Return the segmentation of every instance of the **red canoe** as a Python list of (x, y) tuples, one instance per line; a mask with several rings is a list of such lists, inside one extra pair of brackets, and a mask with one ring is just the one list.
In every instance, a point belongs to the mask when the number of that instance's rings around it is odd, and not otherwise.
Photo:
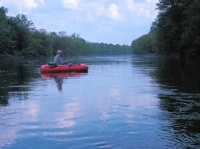
[(63, 65), (51, 66), (47, 64), (46, 65), (42, 65), (40, 68), (40, 71), (43, 73), (50, 73), (65, 72), (87, 72), (88, 70), (88, 66), (84, 64), (79, 64), (67, 65)]

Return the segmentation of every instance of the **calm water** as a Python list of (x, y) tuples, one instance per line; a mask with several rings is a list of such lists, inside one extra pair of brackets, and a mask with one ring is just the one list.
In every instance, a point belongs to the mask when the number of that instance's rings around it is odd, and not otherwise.
[(82, 57), (70, 59), (71, 62), (78, 63), (85, 63), (89, 65), (89, 69), (88, 73), (49, 74), (40, 74), (39, 70), (39, 66), (50, 61), (47, 59), (26, 61), (13, 59), (9, 61), (1, 58), (0, 73), (0, 148), (5, 149), (41, 149), (45, 148), (54, 149), (83, 149), (107, 148), (105, 149), (144, 148), (160, 149), (167, 148), (200, 148), (200, 72), (199, 65), (182, 63), (175, 60), (154, 57), (122, 56), (117, 57)]

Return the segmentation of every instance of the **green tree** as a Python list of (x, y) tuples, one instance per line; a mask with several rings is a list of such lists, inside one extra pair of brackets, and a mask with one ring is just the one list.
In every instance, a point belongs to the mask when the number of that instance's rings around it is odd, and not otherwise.
[(184, 4), (188, 7), (185, 7), (183, 25), (183, 31), (181, 40), (180, 44), (182, 49), (183, 49), (183, 54), (188, 56), (191, 59), (200, 59), (200, 22), (200, 1), (198, 0), (192, 0)]
[(0, 10), (0, 54), (6, 53), (9, 54), (13, 54), (13, 51), (15, 43), (12, 39), (12, 34), (10, 25), (8, 24), (8, 20), (6, 14), (8, 11), (8, 9), (3, 7), (1, 7)]
[(34, 29), (34, 24), (30, 21), (28, 21), (25, 15), (20, 14), (15, 17), (10, 17), (9, 20), (9, 24), (11, 25), (12, 29), (11, 31), (13, 36), (13, 41), (17, 44), (15, 45), (15, 49), (17, 53), (17, 54), (22, 55), (26, 55), (27, 53), (31, 53), (31, 46), (30, 48), (31, 36), (32, 32), (35, 28)]
[(133, 41), (131, 45), (131, 46), (133, 53), (138, 54), (143, 54), (154, 53), (158, 53), (157, 44), (155, 38), (155, 34), (152, 30), (150, 33), (142, 36), (135, 40), (133, 40)]
[(179, 44), (181, 39), (182, 29), (182, 21), (183, 15), (182, 13), (184, 9), (182, 8), (184, 8), (181, 2), (177, 0), (176, 1), (168, 0), (160, 0), (160, 3), (158, 4), (158, 8), (160, 11), (160, 12), (157, 18), (157, 28), (158, 26), (157, 33), (157, 39), (159, 48), (161, 52), (161, 53), (172, 54), (174, 53), (175, 54), (179, 52), (180, 50)]
[(46, 55), (50, 55), (50, 52), (47, 51), (52, 49), (51, 45), (51, 41), (49, 40), (47, 31), (43, 29), (40, 30), (36, 30), (33, 32), (32, 33), (30, 45), (31, 49), (31, 54), (34, 55), (40, 55), (44, 56)]
[(168, 54), (175, 54), (185, 58), (192, 58), (200, 59), (200, 31), (199, 27), (200, 23), (200, 1), (198, 0), (160, 0), (158, 4), (159, 14), (155, 23), (156, 25), (156, 36), (159, 50), (163, 53)]

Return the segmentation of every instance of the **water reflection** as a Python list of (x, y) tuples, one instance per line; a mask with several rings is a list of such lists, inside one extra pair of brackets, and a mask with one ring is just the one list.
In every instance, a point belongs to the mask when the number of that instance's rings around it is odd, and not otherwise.
[(65, 78), (66, 79), (67, 79), (71, 77), (74, 78), (76, 78), (87, 75), (87, 73), (70, 72), (69, 72), (62, 72), (58, 73), (41, 73), (41, 77), (45, 79), (55, 78), (54, 79), (54, 80), (58, 89), (58, 91), (62, 91), (62, 86)]
[[(142, 71), (146, 72), (152, 77), (162, 90), (158, 91), (158, 97), (160, 100), (159, 105), (161, 110), (165, 111), (161, 118), (170, 122), (171, 122), (171, 126), (167, 126), (164, 130), (172, 135), (172, 140), (174, 140), (176, 146), (183, 148), (199, 148), (199, 142), (200, 132), (200, 98), (200, 71), (198, 63), (189, 63), (180, 61), (176, 59), (171, 58), (155, 57), (146, 57), (141, 60), (139, 57), (136, 62), (135, 60), (132, 62), (134, 66), (140, 67)], [(173, 132), (171, 129), (168, 128), (173, 128)]]
[(57, 85), (59, 91), (63, 91), (62, 90), (63, 79), (61, 78), (54, 77), (54, 79)]
[(200, 135), (199, 123), (200, 117), (200, 107), (199, 74), (198, 67), (191, 66), (188, 64), (181, 65), (178, 61), (154, 57), (141, 57), (103, 57), (87, 58), (90, 68), (90, 73), (66, 73), (40, 74), (39, 67), (43, 61), (30, 63), (20, 62), (15, 64), (19, 66), (11, 66), (12, 70), (8, 69), (8, 64), (1, 68), (0, 74), (2, 78), (0, 86), (1, 103), (0, 110), (0, 135), (0, 148), (31, 148), (58, 148), (74, 148), (198, 148)]
[(24, 94), (23, 90), (28, 91), (30, 90), (30, 86), (28, 84), (33, 80), (31, 79), (37, 78), (39, 77), (37, 71), (35, 67), (36, 64), (37, 66), (37, 61), (33, 60), (34, 61), (28, 61), (26, 62), (25, 60), (12, 58), (12, 59), (6, 58), (8, 59), (3, 58), (1, 59), (0, 60), (0, 64), (1, 62), (0, 69), (0, 105), (5, 106), (9, 104), (8, 99), (10, 95), (11, 94), (15, 94), (15, 92), (18, 96), (20, 100), (21, 99), (20, 95), (24, 96)]

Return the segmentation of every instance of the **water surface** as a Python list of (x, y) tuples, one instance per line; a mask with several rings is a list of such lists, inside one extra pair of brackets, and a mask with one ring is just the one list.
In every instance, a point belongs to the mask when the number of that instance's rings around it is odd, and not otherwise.
[(171, 59), (145, 56), (141, 57), (137, 56), (118, 56), (102, 57), (87, 57), (71, 58), (69, 61), (76, 63), (84, 63), (89, 65), (88, 73), (41, 74), (40, 75), (39, 68), (42, 64), (49, 62), (49, 59), (35, 60), (5, 60), (1, 59), (0, 76), (0, 148), (10, 149), (27, 148), (33, 149), (38, 148), (95, 148), (196, 148), (200, 148), (200, 128), (199, 124), (200, 120), (200, 73), (197, 65), (183, 63), (179, 61)]

